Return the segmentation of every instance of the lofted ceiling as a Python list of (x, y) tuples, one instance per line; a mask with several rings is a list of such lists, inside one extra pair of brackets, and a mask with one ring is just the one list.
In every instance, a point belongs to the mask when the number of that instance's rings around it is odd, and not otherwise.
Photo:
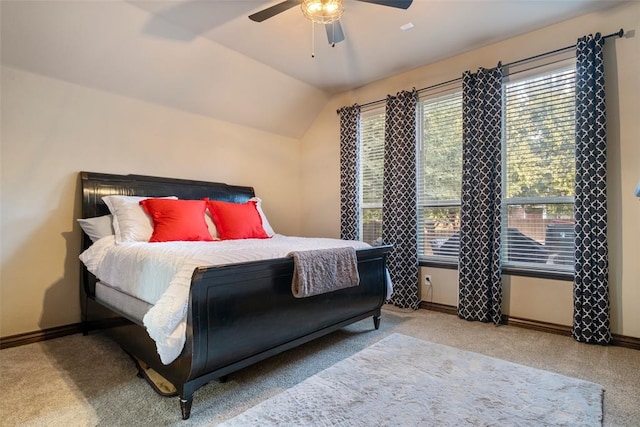
[[(203, 36), (293, 77), (330, 93), (339, 93), (380, 79), (571, 18), (616, 4), (616, 0), (417, 0), (406, 10), (351, 0), (345, 0), (344, 12), (341, 22), (346, 39), (333, 47), (328, 44), (325, 29), (318, 24), (314, 28), (316, 42), (312, 44), (312, 25), (303, 15), (299, 7), (294, 7), (261, 23), (250, 21), (247, 15), (281, 2), (277, 1), (162, 1), (132, 0), (133, 4), (152, 13), (146, 31), (152, 35), (155, 19), (164, 19), (187, 29), (195, 36)], [(400, 27), (411, 22), (414, 28), (404, 32)]]
[[(142, 0), (117, 1), (73, 0), (42, 1), (28, 0), (0, 0), (1, 64), (79, 85), (271, 132), (291, 138), (300, 138), (332, 95), (359, 87), (380, 79), (580, 15), (615, 5), (620, 0), (414, 0), (408, 11), (352, 0), (345, 0), (345, 11), (341, 21), (346, 40), (332, 47), (327, 43), (324, 28), (316, 26), (314, 47), (311, 26), (297, 6), (259, 24), (249, 20), (248, 15), (279, 2), (259, 0), (180, 0), (176, 1)], [(411, 22), (415, 27), (403, 32), (400, 27)]]

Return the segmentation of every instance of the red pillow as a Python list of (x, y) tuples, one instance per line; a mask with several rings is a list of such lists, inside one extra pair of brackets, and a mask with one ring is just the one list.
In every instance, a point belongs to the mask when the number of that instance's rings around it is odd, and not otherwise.
[(144, 199), (140, 203), (147, 213), (152, 217), (154, 229), (149, 242), (184, 241), (213, 241), (204, 218), (204, 214), (206, 209), (206, 202), (199, 200), (182, 200), (160, 199)]
[(224, 240), (237, 239), (259, 238), (262, 239), (269, 238), (262, 225), (262, 220), (258, 212), (256, 205), (256, 201), (251, 201), (244, 203), (232, 203), (219, 201), (207, 200), (207, 206), (213, 218), (220, 237)]

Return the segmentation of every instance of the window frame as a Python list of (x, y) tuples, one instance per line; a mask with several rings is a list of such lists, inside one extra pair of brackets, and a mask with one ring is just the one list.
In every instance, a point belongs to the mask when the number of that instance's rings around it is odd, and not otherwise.
[[(506, 75), (503, 80), (503, 97), (502, 101), (503, 127), (501, 146), (502, 158), (501, 157), (502, 179), (501, 210), (501, 267), (503, 274), (561, 280), (574, 280), (573, 265), (569, 268), (549, 268), (549, 264), (542, 264), (538, 267), (532, 263), (521, 263), (508, 261), (507, 235), (508, 221), (508, 210), (510, 206), (541, 205), (574, 204), (574, 195), (563, 197), (507, 197), (508, 182), (507, 169), (507, 157), (508, 149), (506, 129), (507, 125), (506, 114), (507, 92), (506, 88), (509, 83), (535, 78), (572, 69), (575, 74), (575, 57), (553, 62), (552, 64), (529, 68), (520, 72), (513, 72)], [(516, 79), (511, 78), (514, 74), (519, 74)]]
[[(384, 124), (384, 117), (386, 113), (386, 108), (384, 102), (383, 104), (370, 106), (370, 108), (362, 109), (360, 113), (360, 125), (359, 133), (361, 140), (359, 146), (358, 154), (360, 167), (359, 176), (359, 184), (358, 195), (359, 199), (358, 238), (360, 241), (364, 241), (364, 209), (382, 209), (382, 200), (375, 203), (364, 203), (364, 193), (363, 189), (364, 185), (363, 149), (364, 131), (364, 119), (368, 116), (382, 116)], [(384, 157), (384, 131), (383, 133), (381, 142), (382, 146), (382, 153)]]

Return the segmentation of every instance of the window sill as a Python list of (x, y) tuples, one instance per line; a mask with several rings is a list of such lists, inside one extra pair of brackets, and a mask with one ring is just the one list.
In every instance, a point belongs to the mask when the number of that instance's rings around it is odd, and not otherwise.
[[(502, 267), (502, 274), (506, 275), (515, 276), (533, 277), (535, 278), (556, 280), (569, 281), (574, 281), (574, 276), (572, 272), (546, 271), (513, 267)], [(422, 259), (418, 261), (420, 267), (426, 267), (448, 269), (458, 270), (458, 265), (457, 261), (435, 260), (428, 260)]]
[(440, 268), (447, 269), (453, 269), (458, 270), (458, 265), (457, 261), (434, 260), (427, 260), (421, 259), (423, 260), (419, 260), (419, 266), (424, 267)]
[(549, 271), (545, 271), (513, 267), (502, 267), (502, 274), (514, 276), (534, 277), (535, 278), (558, 280), (567, 281), (574, 281), (574, 274), (571, 272)]

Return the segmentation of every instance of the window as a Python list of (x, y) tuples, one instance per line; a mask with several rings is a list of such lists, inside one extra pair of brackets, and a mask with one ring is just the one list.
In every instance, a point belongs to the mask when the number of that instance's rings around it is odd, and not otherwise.
[(360, 239), (368, 243), (373, 243), (382, 236), (382, 209), (384, 144), (385, 121), (385, 110), (383, 106), (378, 108), (368, 110), (361, 112), (360, 131), (361, 140), (360, 145), (360, 183), (361, 187), (360, 216)]
[(575, 66), (518, 79), (511, 79), (504, 85), (504, 120), (505, 130), (503, 138), (502, 258), (504, 266), (522, 269), (540, 269), (550, 271), (572, 271), (574, 260), (574, 235), (573, 204), (575, 165)]
[(420, 258), (453, 263), (457, 263), (459, 244), (461, 179), (462, 176), (462, 93), (459, 86), (447, 92), (421, 96), (419, 116), (421, 121), (419, 125), (418, 196), (418, 251)]

